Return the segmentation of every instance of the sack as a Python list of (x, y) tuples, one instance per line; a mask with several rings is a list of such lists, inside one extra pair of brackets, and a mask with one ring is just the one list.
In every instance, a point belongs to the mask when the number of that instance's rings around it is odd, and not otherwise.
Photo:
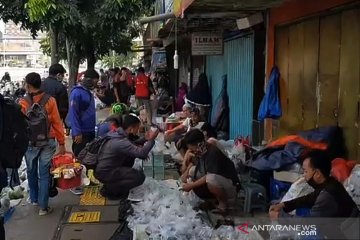
[(9, 99), (5, 99), (1, 94), (0, 97), (0, 119), (1, 119), (0, 123), (2, 123), (0, 127), (0, 161), (3, 168), (20, 168), (22, 160), (24, 155), (27, 150), (29, 142), (28, 130), (28, 126), (25, 115), (21, 111), (21, 107), (13, 101)]
[(31, 145), (35, 147), (42, 147), (47, 145), (49, 138), (50, 126), (48, 117), (48, 113), (46, 111), (45, 106), (51, 96), (47, 94), (44, 94), (38, 103), (34, 103), (32, 97), (28, 95), (24, 98), (28, 103), (30, 107), (28, 109), (26, 114), (29, 126), (30, 132), (30, 137), (29, 135)]
[(101, 136), (103, 137), (98, 137), (91, 142), (87, 144), (85, 148), (80, 152), (77, 158), (77, 159), (81, 164), (85, 165), (87, 169), (95, 169), (98, 162), (98, 156), (102, 148), (107, 141), (111, 139), (111, 137), (107, 136)]

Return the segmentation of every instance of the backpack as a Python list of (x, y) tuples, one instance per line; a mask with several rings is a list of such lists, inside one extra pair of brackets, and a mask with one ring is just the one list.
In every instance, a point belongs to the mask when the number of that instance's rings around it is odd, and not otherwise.
[(31, 145), (35, 147), (43, 147), (47, 145), (49, 139), (50, 125), (48, 117), (48, 113), (46, 111), (45, 106), (51, 96), (47, 94), (44, 94), (38, 103), (34, 103), (32, 97), (28, 95), (24, 98), (28, 103), (30, 107), (27, 110), (26, 114), (29, 126), (30, 132), (29, 136)]
[(109, 136), (101, 136), (96, 138), (92, 141), (93, 142), (88, 143), (85, 147), (79, 154), (77, 158), (77, 159), (81, 164), (85, 165), (87, 169), (95, 169), (97, 165), (98, 161), (98, 156), (101, 151), (102, 148), (109, 139), (110, 141), (111, 137)]
[(29, 132), (28, 125), (26, 120), (26, 116), (22, 113), (20, 105), (16, 104), (13, 100), (5, 98), (0, 94), (0, 157), (0, 161), (3, 168), (10, 168), (15, 169), (20, 167), (22, 162), (23, 157), (28, 148), (29, 140)]

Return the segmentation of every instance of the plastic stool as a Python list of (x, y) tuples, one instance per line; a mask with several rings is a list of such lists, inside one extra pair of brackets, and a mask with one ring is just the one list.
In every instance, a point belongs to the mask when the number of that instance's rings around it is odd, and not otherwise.
[(260, 209), (264, 211), (266, 211), (267, 206), (266, 195), (266, 188), (261, 185), (256, 183), (252, 183), (248, 182), (249, 183), (242, 183), (242, 187), (243, 187), (245, 192), (244, 211), (245, 213), (249, 213), (254, 209)]

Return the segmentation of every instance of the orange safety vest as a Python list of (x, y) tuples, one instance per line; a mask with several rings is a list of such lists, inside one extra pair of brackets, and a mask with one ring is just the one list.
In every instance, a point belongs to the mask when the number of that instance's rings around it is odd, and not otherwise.
[(147, 98), (150, 96), (149, 85), (149, 79), (146, 75), (142, 74), (136, 77), (136, 90), (135, 95), (136, 97)]

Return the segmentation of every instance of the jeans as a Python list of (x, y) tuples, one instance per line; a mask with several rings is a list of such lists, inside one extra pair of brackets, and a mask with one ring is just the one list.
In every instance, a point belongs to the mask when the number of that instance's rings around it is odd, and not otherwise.
[(50, 139), (47, 146), (39, 148), (31, 146), (29, 146), (27, 151), (25, 154), (26, 163), (27, 167), (28, 183), (30, 191), (30, 198), (31, 202), (40, 204), (39, 205), (42, 209), (46, 209), (48, 206), (49, 194), (50, 172), (51, 162), (52, 158), (56, 151), (56, 147), (57, 145), (55, 139)]

